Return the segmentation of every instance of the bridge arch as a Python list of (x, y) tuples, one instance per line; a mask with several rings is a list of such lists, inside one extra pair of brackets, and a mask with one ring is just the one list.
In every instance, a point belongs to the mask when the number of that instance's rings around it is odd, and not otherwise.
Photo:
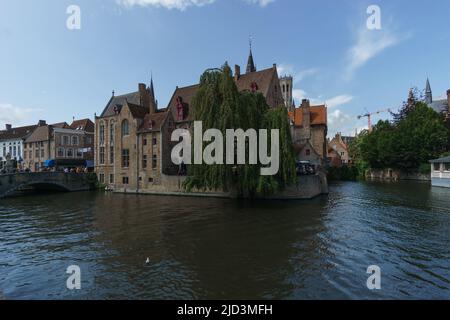
[(92, 179), (91, 174), (83, 174), (51, 172), (45, 172), (41, 173), (23, 173), (7, 175), (0, 175), (0, 198), (8, 196), (15, 192), (28, 188), (33, 188), (37, 190), (42, 190), (66, 192), (89, 190), (92, 188)]

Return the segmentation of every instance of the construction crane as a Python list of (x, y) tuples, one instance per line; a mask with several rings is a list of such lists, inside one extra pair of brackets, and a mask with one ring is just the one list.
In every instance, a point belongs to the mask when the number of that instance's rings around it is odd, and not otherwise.
[(373, 129), (372, 124), (372, 116), (380, 114), (386, 112), (391, 112), (391, 109), (383, 109), (385, 110), (380, 110), (373, 112), (372, 113), (368, 112), (365, 114), (358, 116), (358, 120), (359, 119), (366, 117), (368, 118), (368, 128), (369, 132), (372, 132)]

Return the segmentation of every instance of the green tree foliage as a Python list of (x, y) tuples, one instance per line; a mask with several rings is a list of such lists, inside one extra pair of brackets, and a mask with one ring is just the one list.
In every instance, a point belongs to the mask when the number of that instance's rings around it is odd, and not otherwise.
[(213, 128), (220, 130), (225, 138), (227, 129), (241, 129), (245, 131), (249, 129), (267, 129), (270, 147), (270, 129), (280, 129), (280, 166), (277, 176), (260, 176), (261, 164), (253, 165), (248, 164), (242, 165), (190, 165), (188, 171), (188, 175), (184, 186), (189, 192), (195, 188), (201, 190), (220, 190), (237, 192), (239, 196), (253, 197), (257, 195), (267, 195), (281, 190), (288, 185), (296, 183), (295, 161), (289, 127), (287, 112), (285, 108), (270, 109), (262, 93), (253, 93), (249, 91), (239, 92), (233, 79), (231, 70), (226, 63), (223, 68), (207, 70), (201, 77), (199, 90), (192, 100), (195, 121), (202, 121), (204, 131)]
[(363, 132), (358, 138), (354, 147), (355, 158), (362, 163), (366, 163), (373, 168), (394, 168), (404, 170), (416, 170), (423, 164), (427, 163), (431, 159), (436, 158), (449, 149), (448, 141), (449, 131), (445, 126), (443, 117), (430, 108), (425, 103), (415, 101), (414, 106), (410, 105), (394, 123), (387, 121), (379, 121), (374, 127), (372, 133)]

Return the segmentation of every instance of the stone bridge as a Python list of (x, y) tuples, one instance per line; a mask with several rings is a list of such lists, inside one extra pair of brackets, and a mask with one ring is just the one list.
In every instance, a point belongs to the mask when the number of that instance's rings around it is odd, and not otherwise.
[(31, 188), (39, 190), (51, 190), (67, 192), (84, 191), (92, 189), (95, 187), (96, 179), (96, 175), (92, 173), (80, 173), (46, 172), (41, 172), (39, 173), (21, 173), (0, 175), (0, 198), (5, 197), (16, 191), (19, 191)]

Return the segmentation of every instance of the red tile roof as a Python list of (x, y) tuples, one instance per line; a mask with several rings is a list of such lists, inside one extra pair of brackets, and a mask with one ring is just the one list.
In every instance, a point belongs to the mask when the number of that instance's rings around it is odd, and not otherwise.
[[(312, 106), (310, 107), (310, 111), (311, 125), (327, 125), (327, 109), (325, 105), (320, 105), (316, 106)], [(303, 111), (301, 107), (297, 108), (296, 108), (294, 112), (289, 112), (289, 118), (294, 122), (295, 126), (302, 126), (303, 122)]]

